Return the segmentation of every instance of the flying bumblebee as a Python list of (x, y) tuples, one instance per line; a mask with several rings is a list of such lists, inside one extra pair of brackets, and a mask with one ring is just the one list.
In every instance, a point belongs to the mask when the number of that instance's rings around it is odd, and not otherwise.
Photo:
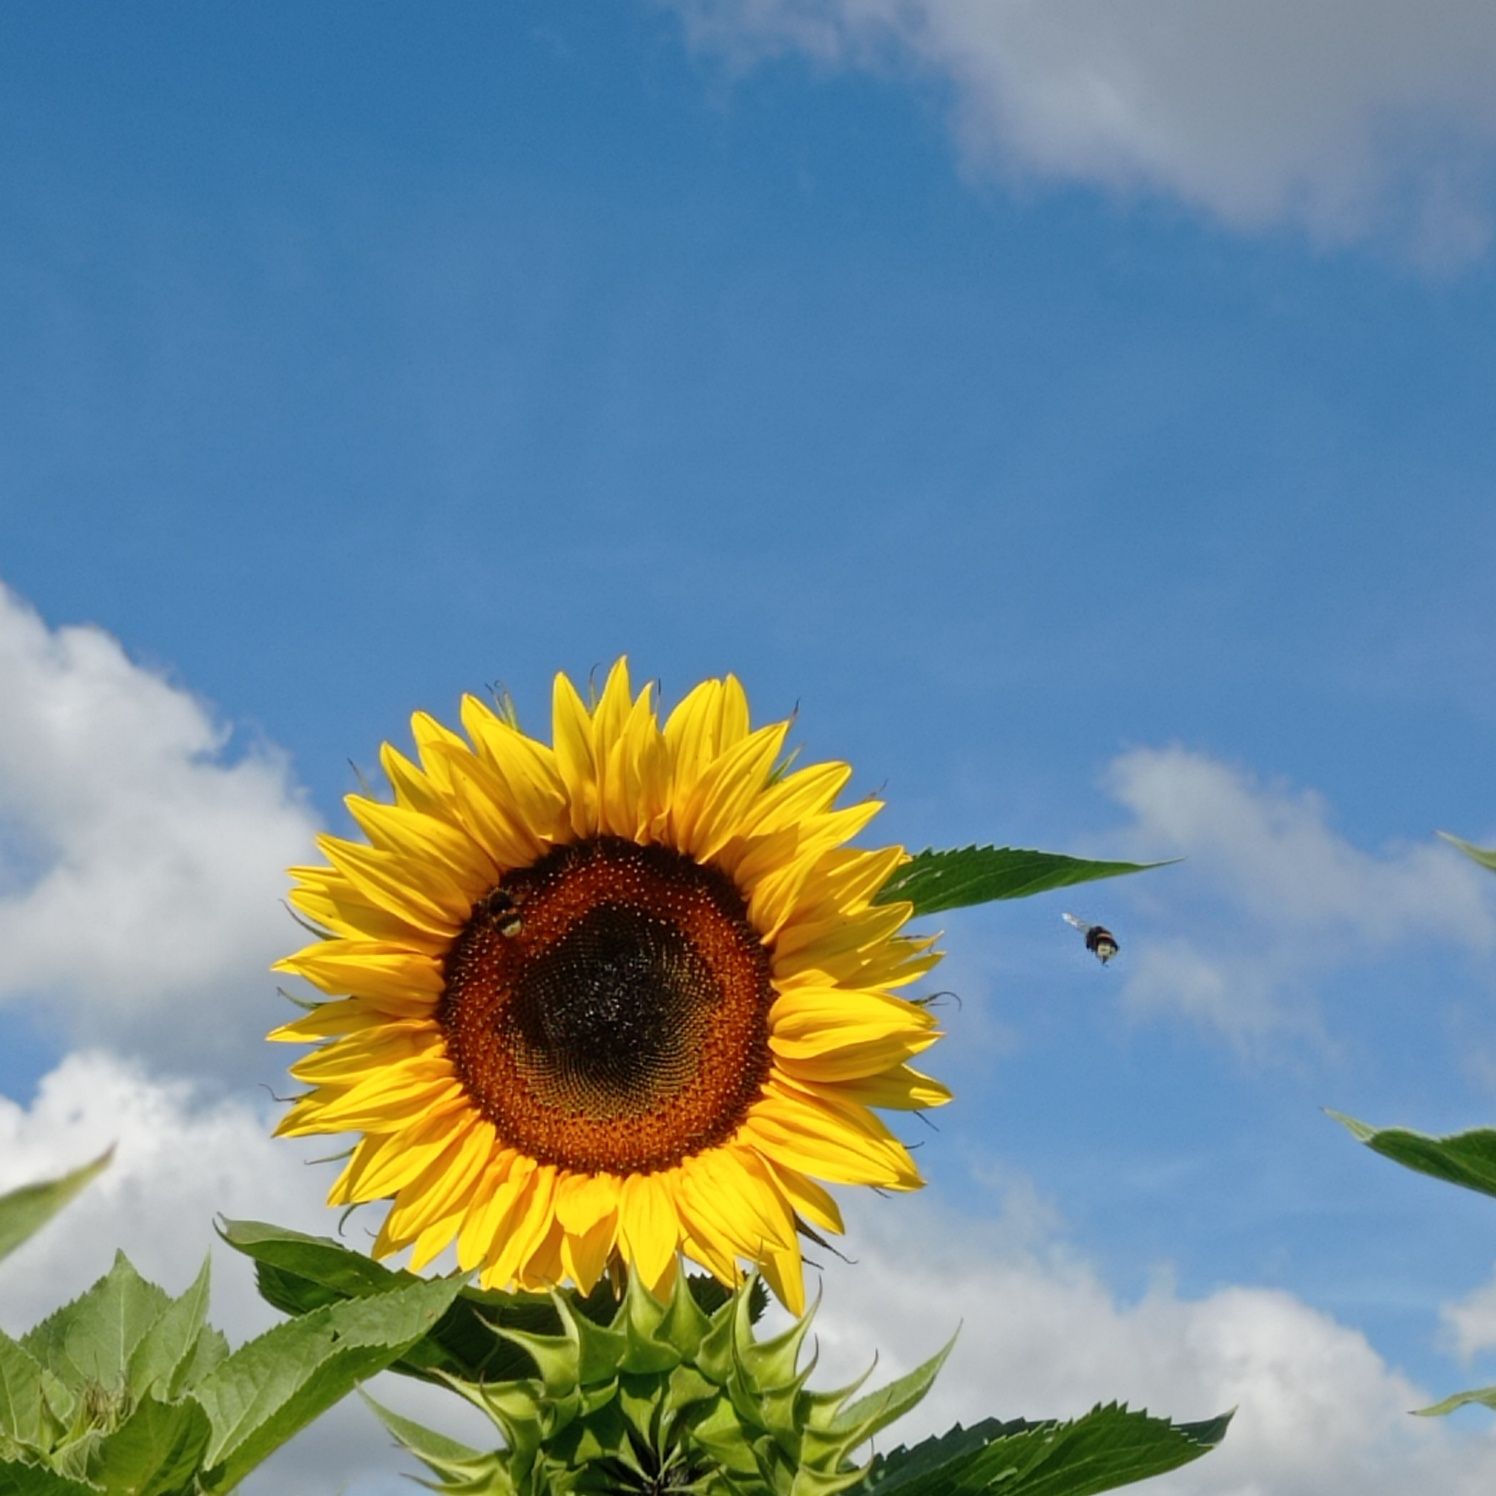
[(1083, 934), (1086, 949), (1094, 954), (1103, 966), (1118, 953), (1119, 945), (1112, 933), (1104, 926), (1097, 924), (1091, 924), (1068, 912), (1061, 916), (1066, 922)]

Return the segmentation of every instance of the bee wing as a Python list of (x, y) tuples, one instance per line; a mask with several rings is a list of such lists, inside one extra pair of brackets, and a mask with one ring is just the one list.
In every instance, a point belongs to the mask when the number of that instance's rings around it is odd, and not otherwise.
[(1070, 925), (1083, 933), (1088, 932), (1092, 927), (1090, 923), (1066, 911), (1061, 917)]

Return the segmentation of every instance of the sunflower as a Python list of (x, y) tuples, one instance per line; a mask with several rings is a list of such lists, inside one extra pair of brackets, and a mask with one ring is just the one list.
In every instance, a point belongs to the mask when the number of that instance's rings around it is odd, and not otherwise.
[(700, 683), (660, 725), (648, 686), (635, 697), (622, 659), (590, 708), (564, 674), (555, 678), (551, 747), (471, 695), (460, 706), (465, 738), (422, 713), (411, 721), (418, 763), (385, 744), (380, 753), (394, 803), (349, 795), (346, 806), (368, 841), (320, 837), (327, 866), (292, 869), (294, 905), (326, 937), (276, 964), (332, 997), (269, 1037), (322, 1046), (290, 1067), (310, 1089), (294, 1101), (277, 1134), (360, 1133), (328, 1203), (392, 1200), (373, 1250), (380, 1257), (410, 1246), (417, 1270), (449, 1246), (485, 1287), (540, 1288), (572, 1279), (584, 1292), (606, 1271), (627, 1263), (656, 1294), (668, 1292), (682, 1254), (729, 1284), (753, 1263), (792, 1311), (804, 1308), (800, 1232), (843, 1230), (837, 1205), (819, 1181), (905, 1191), (922, 1183), (908, 1152), (871, 1108), (916, 1109), (944, 1103), (950, 1093), (908, 1063), (939, 1037), (927, 1008), (893, 994), (935, 965), (931, 942), (899, 935), (911, 906), (872, 900), (906, 852), (847, 847), (880, 808), (874, 801), (834, 806), (852, 771), (841, 762), (790, 768), (786, 720), (751, 730), (745, 694), (734, 677)]

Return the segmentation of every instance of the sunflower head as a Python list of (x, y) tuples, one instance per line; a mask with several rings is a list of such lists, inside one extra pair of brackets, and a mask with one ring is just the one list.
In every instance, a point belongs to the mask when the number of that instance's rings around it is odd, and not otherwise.
[(842, 1230), (838, 1208), (819, 1181), (906, 1190), (921, 1183), (908, 1152), (871, 1110), (939, 1105), (949, 1093), (908, 1063), (939, 1036), (927, 1010), (894, 994), (935, 964), (929, 942), (900, 935), (911, 907), (872, 902), (904, 851), (849, 848), (878, 804), (835, 805), (851, 771), (837, 762), (790, 769), (784, 755), (788, 721), (751, 729), (745, 696), (735, 678), (702, 682), (660, 724), (648, 686), (635, 696), (621, 660), (590, 707), (563, 674), (555, 680), (552, 744), (543, 744), (471, 695), (461, 703), (462, 736), (422, 713), (414, 716), (415, 761), (386, 744), (380, 755), (394, 802), (348, 796), (348, 810), (368, 840), (319, 839), (328, 865), (293, 869), (293, 902), (326, 937), (276, 964), (332, 997), (270, 1038), (321, 1045), (290, 1068), (308, 1087), (279, 1126), (279, 1134), (361, 1133), (329, 1197), (332, 1205), (391, 1199), (375, 1253), (410, 1247), (417, 1268), (449, 1246), (485, 1286), (539, 1288), (571, 1279), (586, 1291), (610, 1265), (628, 1264), (654, 1293), (669, 1291), (682, 1254), (730, 1284), (752, 1263), (796, 1313), (804, 1307), (799, 1232)]

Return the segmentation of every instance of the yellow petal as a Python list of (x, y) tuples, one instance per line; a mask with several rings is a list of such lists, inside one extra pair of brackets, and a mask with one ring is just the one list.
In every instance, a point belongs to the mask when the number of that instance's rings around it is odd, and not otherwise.
[(786, 1247), (769, 1249), (764, 1253), (759, 1265), (765, 1280), (771, 1289), (792, 1315), (801, 1316), (805, 1311), (802, 1255), (797, 1240)]
[(911, 1189), (919, 1186), (919, 1176), (906, 1150), (871, 1113), (845, 1115), (822, 1097), (794, 1093), (781, 1081), (771, 1080), (738, 1133), (774, 1162), (835, 1183), (876, 1185), (892, 1189)]
[(621, 737), (625, 723), (634, 705), (626, 657), (620, 657), (610, 671), (602, 693), (592, 714), (592, 757), (595, 765), (602, 765), (609, 747)]
[(292, 1127), (289, 1114), (276, 1129), (276, 1135), (291, 1136), (322, 1132), (361, 1131), (386, 1131), (406, 1118), (442, 1104), (453, 1095), (463, 1095), (460, 1082), (452, 1076), (450, 1064), (440, 1067), (433, 1062), (424, 1060), (405, 1066), (394, 1076), (379, 1075), (345, 1093), (317, 1103), (305, 1113), (298, 1113), (298, 1124)]
[(743, 813), (762, 788), (781, 753), (789, 724), (782, 722), (764, 727), (725, 752), (703, 772), (691, 802), (679, 820), (681, 845), (700, 860), (705, 861), (728, 842), (738, 830)]
[(618, 1183), (612, 1179), (610, 1189), (595, 1192), (594, 1204), (601, 1204), (603, 1208), (595, 1214), (585, 1213), (568, 1222), (562, 1206), (562, 1187), (568, 1182), (563, 1179), (558, 1186), (555, 1215), (563, 1231), (559, 1249), (564, 1274), (574, 1280), (581, 1293), (589, 1292), (605, 1268), (617, 1238), (618, 1220), (617, 1208)]
[(635, 1174), (624, 1178), (619, 1202), (618, 1235), (623, 1248), (645, 1284), (653, 1290), (659, 1283), (678, 1246), (679, 1221), (668, 1190), (662, 1180), (654, 1174)]
[(775, 1052), (775, 1066), (808, 1088), (880, 1075), (902, 1064), (932, 1046), (941, 1036), (937, 1031), (916, 1039), (892, 1038), (845, 1046), (832, 1050), (802, 1056)]
[(553, 684), (553, 731), (556, 762), (568, 795), (571, 829), (578, 838), (595, 834), (598, 829), (598, 768), (594, 758), (591, 720), (584, 704), (568, 677), (558, 672)]
[(567, 789), (558, 768), (554, 752), (495, 716), (483, 703), (469, 695), (462, 702), (463, 723), (473, 738), (478, 756), (503, 787), (503, 804), (511, 809), (515, 818), (542, 840), (551, 840), (564, 832), (570, 834)]
[(853, 776), (851, 765), (829, 760), (794, 771), (764, 791), (754, 804), (746, 819), (753, 834), (761, 835), (783, 828), (800, 828), (810, 819), (828, 810)]
[(295, 1061), (288, 1070), (297, 1080), (313, 1085), (331, 1084), (347, 1087), (368, 1073), (390, 1069), (430, 1056), (445, 1056), (445, 1045), (441, 1031), (426, 1023), (402, 1023), (368, 1028), (357, 1035), (343, 1038)]
[(568, 1232), (578, 1234), (587, 1232), (599, 1221), (617, 1211), (622, 1183), (618, 1177), (610, 1174), (564, 1175), (558, 1182), (555, 1203), (556, 1215)]
[(380, 763), (392, 790), (397, 804), (437, 819), (454, 822), (453, 808), (450, 800), (438, 785), (432, 783), (418, 766), (388, 743), (384, 743), (380, 750)]
[(429, 954), (382, 942), (341, 940), (319, 942), (275, 963), (272, 969), (298, 975), (326, 993), (355, 995), (373, 1001), (386, 1000), (409, 1004), (413, 1012), (427, 1012), (444, 990), (445, 979), (438, 962)]
[(498, 1244), (507, 1234), (507, 1224), (527, 1193), (529, 1181), (537, 1166), (533, 1159), (507, 1151), (508, 1157), (496, 1155), (481, 1191), (477, 1193), (458, 1235), (457, 1250), (459, 1266), (465, 1271), (470, 1271), (495, 1253)]
[(407, 921), (370, 902), (333, 869), (292, 868), (290, 873), (301, 882), (290, 891), (289, 902), (316, 925), (338, 937), (386, 943), (406, 949), (433, 953), (443, 951), (450, 942), (450, 936), (418, 929)]
[[(354, 795), (344, 797), (348, 810), (375, 848), (394, 854), (412, 868), (437, 867), (457, 888), (469, 890), (469, 903), (496, 882), (498, 870), (492, 858), (473, 838), (446, 821), (396, 804), (385, 804)], [(472, 759), (464, 748), (462, 756)]]
[(505, 782), (489, 763), (470, 754), (447, 750), (452, 791), (462, 822), (499, 871), (526, 866), (550, 846), (550, 822), (543, 829), (531, 824), (515, 808), (515, 799)]
[[(952, 1099), (952, 1093), (943, 1084), (905, 1064), (884, 1074), (854, 1079), (839, 1080), (832, 1084), (817, 1082), (815, 1088), (842, 1104), (903, 1110), (918, 1110), (944, 1105)], [(796, 1079), (792, 1070), (787, 1078)]]
[(424, 1228), (414, 1240), (408, 1267), (413, 1272), (421, 1272), (452, 1243), (462, 1218), (461, 1212), (452, 1212)]
[(551, 1209), (556, 1181), (556, 1168), (550, 1164), (540, 1164), (525, 1182), (512, 1210), (508, 1213), (481, 1276), (483, 1286), (503, 1286), (515, 1280), (527, 1286), (532, 1282), (528, 1271), (530, 1256), (544, 1241), (553, 1220)]
[(419, 1175), (402, 1186), (388, 1215), (386, 1224), (392, 1237), (405, 1241), (411, 1240), (434, 1221), (463, 1212), (472, 1187), (495, 1150), (494, 1129), (485, 1120), (479, 1119), (464, 1131), (457, 1132), (443, 1151)]
[(371, 1201), (391, 1196), (425, 1170), (433, 1160), (446, 1151), (471, 1114), (465, 1098), (459, 1095), (442, 1106), (420, 1115), (407, 1126), (383, 1135), (373, 1135), (360, 1145), (329, 1203), (334, 1205)]
[(776, 1164), (771, 1160), (765, 1159), (774, 1179), (796, 1214), (820, 1229), (841, 1235), (845, 1229), (839, 1207), (831, 1195), (818, 1184), (797, 1170)]
[(845, 989), (832, 986), (794, 986), (783, 991), (772, 1004), (769, 1017), (771, 1042), (778, 1041), (791, 1053), (816, 1053), (854, 1043), (893, 1036), (920, 1037), (936, 1028), (935, 1018), (927, 1009), (888, 994), (859, 989)]
[(356, 891), (412, 927), (440, 936), (453, 937), (469, 917), (473, 900), (434, 866), (421, 867), (418, 878), (411, 878), (409, 869), (400, 859), (371, 847), (325, 835), (317, 837), (317, 846)]
[(313, 1042), (359, 1032), (385, 1021), (387, 1016), (360, 999), (347, 998), (318, 1004), (311, 1011), (272, 1030), (266, 1037), (269, 1042)]

